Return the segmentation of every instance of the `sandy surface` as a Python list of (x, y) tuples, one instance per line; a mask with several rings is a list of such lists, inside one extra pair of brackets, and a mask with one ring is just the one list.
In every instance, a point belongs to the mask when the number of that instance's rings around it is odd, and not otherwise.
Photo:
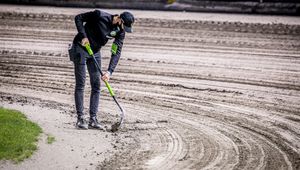
[[(52, 166), (68, 169), (71, 162), (77, 159), (80, 164), (80, 169), (242, 169), (299, 169), (300, 163), (300, 35), (299, 18), (292, 17), (221, 14), (182, 13), (167, 17), (170, 13), (149, 11), (144, 13), (135, 10), (138, 17), (135, 27), (135, 34), (127, 34), (120, 62), (111, 80), (112, 85), (122, 106), (126, 109), (127, 117), (123, 128), (117, 133), (86, 131), (76, 131), (71, 124), (75, 123), (73, 94), (74, 88), (73, 64), (68, 61), (66, 47), (76, 33), (73, 19), (75, 14), (86, 9), (10, 6), (1, 6), (0, 11), (0, 41), (0, 104), (7, 107), (19, 109), (28, 114), (31, 119), (36, 121), (44, 128), (46, 133), (50, 133), (57, 137), (58, 141), (51, 145), (41, 143), (40, 150), (31, 158), (18, 166), (9, 164), (2, 165), (2, 169), (21, 168), (33, 165), (39, 160), (51, 160), (55, 155), (41, 154), (50, 151), (59, 151), (62, 147), (67, 151), (65, 155), (68, 161), (50, 161)], [(104, 125), (108, 126), (117, 120), (118, 110), (104, 86), (102, 91), (99, 118)], [(109, 46), (102, 49), (103, 69), (106, 69), (109, 61)], [(69, 140), (75, 138), (84, 140), (72, 141), (72, 147), (80, 148), (83, 142), (85, 148), (72, 156)], [(90, 87), (87, 81), (86, 96), (86, 104), (88, 102)], [(45, 109), (45, 116), (33, 110), (41, 108)], [(90, 161), (77, 155), (87, 154)], [(106, 154), (94, 155), (94, 151)], [(95, 141), (87, 140), (95, 137)], [(97, 141), (103, 141), (99, 146)], [(71, 170), (77, 164), (72, 164)], [(46, 161), (40, 165), (47, 165)]]
[[(161, 19), (184, 20), (190, 20), (213, 21), (220, 21), (239, 22), (256, 23), (273, 24), (271, 23), (278, 24), (287, 24), (300, 25), (300, 18), (296, 16), (295, 17), (287, 16), (265, 15), (260, 15), (252, 14), (254, 15), (235, 14), (213, 13), (205, 13), (187, 12), (165, 11), (158, 11), (160, 12), (155, 11), (135, 10), (129, 10), (133, 12), (137, 18), (154, 18)], [(14, 11), (28, 13), (51, 13), (62, 14), (75, 15), (79, 13), (86, 12), (94, 9), (89, 8), (77, 8), (55, 7), (48, 6), (42, 7), (34, 7), (22, 5), (17, 6), (13, 5), (8, 5), (0, 4), (0, 11)], [(118, 14), (120, 13), (125, 10), (107, 9), (103, 9), (107, 12)]]

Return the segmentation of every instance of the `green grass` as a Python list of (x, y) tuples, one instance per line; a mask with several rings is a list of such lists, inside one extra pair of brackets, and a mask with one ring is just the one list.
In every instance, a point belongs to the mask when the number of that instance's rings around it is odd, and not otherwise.
[(55, 137), (49, 134), (47, 136), (47, 142), (48, 144), (52, 144), (55, 140)]
[(5, 109), (0, 106), (0, 159), (12, 160), (16, 162), (19, 162), (31, 156), (37, 148), (36, 144), (38, 140), (38, 137), (42, 130), (38, 125), (28, 120), (21, 112), (14, 110)]

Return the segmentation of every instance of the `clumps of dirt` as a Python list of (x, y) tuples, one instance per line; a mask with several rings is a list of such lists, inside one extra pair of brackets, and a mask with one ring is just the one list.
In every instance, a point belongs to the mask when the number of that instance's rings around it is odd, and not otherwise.
[(100, 170), (121, 169), (143, 169), (145, 163), (148, 158), (149, 160), (151, 153), (151, 151), (143, 150), (144, 151), (134, 152), (140, 148), (141, 148), (141, 138), (143, 138), (141, 133), (132, 131), (133, 132), (121, 133), (113, 133), (112, 135), (114, 138), (114, 143), (112, 143), (113, 148), (118, 151), (115, 154), (109, 158), (106, 158), (96, 169)]
[(170, 121), (166, 120), (158, 120), (157, 123), (168, 123)]
[(73, 115), (74, 114), (74, 110), (73, 110), (71, 105), (64, 104), (53, 101), (47, 100), (43, 100), (39, 98), (29, 97), (24, 96), (20, 95), (16, 96), (12, 96), (3, 92), (0, 92), (0, 101), (8, 102), (10, 104), (19, 104), (22, 106), (26, 104), (27, 105), (29, 104), (35, 106), (33, 105), (37, 105), (43, 108), (50, 108), (52, 109), (63, 110), (61, 113)]
[(222, 93), (227, 93), (240, 94), (244, 94), (241, 92), (237, 91), (227, 90), (223, 89), (223, 90), (208, 88), (202, 88), (190, 87), (180, 84), (163, 83), (162, 83), (157, 83), (160, 85), (170, 87), (181, 88), (190, 90), (205, 91), (213, 92)]
[(110, 131), (114, 133), (115, 132), (119, 130), (117, 129), (119, 129), (121, 124), (118, 122), (113, 124), (112, 123)]
[(24, 96), (25, 97), (20, 96), (22, 97), (17, 96), (19, 97), (13, 97), (7, 94), (3, 93), (0, 92), (0, 100), (3, 101), (8, 102), (10, 104), (16, 103), (20, 103), (22, 105), (30, 103), (33, 103), (33, 101), (28, 98)]

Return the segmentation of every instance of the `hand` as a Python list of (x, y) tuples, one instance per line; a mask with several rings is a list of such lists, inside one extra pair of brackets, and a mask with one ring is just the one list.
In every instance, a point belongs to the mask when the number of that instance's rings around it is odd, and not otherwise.
[(88, 38), (83, 38), (81, 42), (81, 45), (84, 46), (87, 44), (89, 44), (89, 42)]
[(103, 76), (100, 78), (104, 81), (107, 81), (108, 82), (110, 78), (110, 73), (109, 72), (105, 72)]

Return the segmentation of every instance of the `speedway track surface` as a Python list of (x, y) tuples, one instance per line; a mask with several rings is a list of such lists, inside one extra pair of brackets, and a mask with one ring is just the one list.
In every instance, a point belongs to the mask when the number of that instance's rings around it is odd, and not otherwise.
[[(127, 34), (120, 62), (111, 80), (112, 85), (120, 102), (126, 110), (126, 121), (122, 130), (117, 132), (118, 140), (115, 144), (115, 154), (100, 164), (97, 168), (152, 169), (294, 169), (300, 169), (300, 25), (250, 23), (242, 22), (225, 22), (193, 20), (173, 20), (154, 18), (137, 18), (133, 34)], [(72, 14), (8, 12), (2, 11), (0, 15), (0, 93), (2, 102), (17, 97), (21, 103), (22, 99), (47, 101), (49, 108), (62, 106), (69, 108), (64, 114), (74, 114), (74, 81), (73, 66), (67, 55), (67, 44), (71, 42), (76, 32)], [(103, 86), (103, 90), (101, 100), (99, 118), (102, 123), (108, 125), (115, 121), (118, 110)], [(102, 68), (106, 69), (110, 58), (109, 45), (102, 49)], [(86, 103), (87, 107), (90, 87), (87, 76)]]

